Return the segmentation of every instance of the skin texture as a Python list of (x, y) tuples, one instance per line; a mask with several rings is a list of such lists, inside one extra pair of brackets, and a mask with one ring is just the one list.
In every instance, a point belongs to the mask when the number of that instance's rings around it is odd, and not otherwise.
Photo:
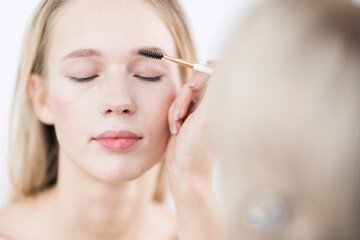
[[(214, 239), (215, 233), (208, 231), (218, 217), (217, 206), (211, 187), (214, 161), (193, 145), (204, 138), (205, 128), (194, 134), (203, 121), (201, 114), (187, 116), (198, 107), (188, 108), (195, 98), (199, 104), (204, 93), (208, 76), (198, 74), (198, 85), (181, 87), (178, 66), (168, 62), (145, 58), (136, 54), (137, 49), (144, 46), (161, 48), (167, 55), (176, 56), (175, 44), (165, 25), (150, 5), (141, 1), (124, 1), (75, 0), (68, 4), (60, 12), (52, 30), (49, 52), (46, 57), (46, 76), (32, 75), (29, 80), (29, 90), (35, 111), (39, 119), (44, 123), (54, 125), (60, 147), (58, 181), (55, 187), (33, 197), (16, 202), (0, 213), (0, 234), (10, 239), (112, 239)], [(159, 163), (167, 152), (167, 171), (171, 190), (180, 213), (177, 219), (152, 200), (159, 169)], [(107, 130), (128, 130), (142, 137), (134, 146), (124, 151), (109, 151), (93, 139)], [(173, 121), (173, 111), (176, 106), (181, 107), (182, 112), (178, 120)], [(173, 135), (168, 145), (171, 124), (176, 124), (179, 135)], [(76, 82), (73, 78), (85, 78), (93, 77), (90, 81)], [(141, 77), (161, 77), (160, 81), (150, 81)], [(185, 139), (193, 139), (193, 144)]]

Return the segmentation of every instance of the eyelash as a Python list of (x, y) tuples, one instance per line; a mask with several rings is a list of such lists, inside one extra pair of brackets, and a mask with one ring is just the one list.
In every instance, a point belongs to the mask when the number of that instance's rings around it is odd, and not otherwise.
[[(96, 78), (97, 77), (99, 76), (97, 75), (93, 75), (95, 76), (91, 76), (86, 78), (80, 78), (70, 77), (70, 79), (76, 82), (88, 82)], [(150, 77), (143, 77), (138, 75), (134, 75), (134, 77), (142, 79), (142, 80), (154, 82), (159, 81), (161, 80), (162, 76)]]
[(95, 76), (91, 76), (86, 78), (80, 78), (70, 77), (70, 79), (76, 82), (87, 82), (92, 80), (96, 78), (97, 77), (99, 76), (97, 75), (93, 75)]
[(156, 81), (160, 81), (162, 77), (160, 74), (160, 76), (152, 77), (145, 77), (137, 75), (134, 75), (134, 77), (147, 81), (156, 82)]

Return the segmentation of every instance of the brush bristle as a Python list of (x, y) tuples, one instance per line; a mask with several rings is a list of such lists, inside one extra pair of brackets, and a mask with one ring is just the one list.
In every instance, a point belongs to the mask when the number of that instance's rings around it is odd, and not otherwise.
[(165, 56), (160, 52), (158, 52), (150, 49), (144, 48), (140, 48), (142, 49), (138, 49), (138, 54), (139, 54), (146, 57), (160, 60)]

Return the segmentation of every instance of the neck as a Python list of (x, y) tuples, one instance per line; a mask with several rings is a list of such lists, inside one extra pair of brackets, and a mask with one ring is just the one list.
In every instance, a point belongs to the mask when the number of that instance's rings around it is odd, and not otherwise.
[(58, 213), (59, 219), (67, 230), (74, 237), (76, 233), (76, 239), (136, 239), (146, 228), (149, 224), (149, 212), (150, 208), (153, 203), (153, 196), (159, 170), (159, 164), (148, 171), (140, 177), (132, 181), (118, 184), (109, 184), (96, 179), (85, 172), (68, 159), (60, 156), (57, 185), (54, 189), (54, 196)]

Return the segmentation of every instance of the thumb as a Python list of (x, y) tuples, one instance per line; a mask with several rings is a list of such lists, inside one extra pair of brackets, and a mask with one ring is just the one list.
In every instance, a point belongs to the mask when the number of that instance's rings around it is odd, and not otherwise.
[(166, 164), (168, 167), (172, 164), (174, 157), (174, 151), (177, 135), (171, 135), (171, 136), (168, 142), (166, 150)]

